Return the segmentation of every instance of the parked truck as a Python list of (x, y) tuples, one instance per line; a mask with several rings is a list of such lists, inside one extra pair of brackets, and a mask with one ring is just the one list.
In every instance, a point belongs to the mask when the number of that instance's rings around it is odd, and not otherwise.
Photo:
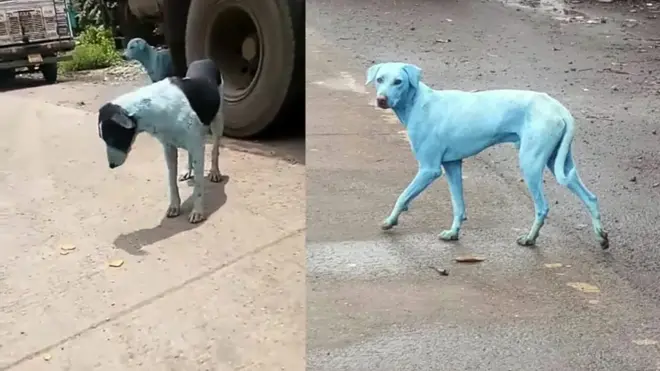
[(176, 73), (183, 76), (188, 62), (209, 57), (215, 61), (224, 78), (226, 135), (239, 138), (246, 138), (288, 129), (293, 125), (304, 125), (304, 0), (118, 0), (117, 11), (120, 30), (125, 38), (148, 37), (144, 32), (153, 28), (143, 26), (149, 22), (156, 24), (164, 34), (166, 43), (172, 55)]
[(71, 57), (60, 54), (75, 49), (75, 44), (64, 0), (0, 0), (0, 82), (5, 82), (14, 78), (16, 74), (40, 71), (47, 82), (54, 83), (57, 79), (57, 62)]

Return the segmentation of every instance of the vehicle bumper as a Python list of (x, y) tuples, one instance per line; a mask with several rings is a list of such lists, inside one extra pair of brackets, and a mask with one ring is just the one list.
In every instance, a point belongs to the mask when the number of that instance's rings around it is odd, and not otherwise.
[[(75, 42), (72, 38), (68, 40), (61, 40), (36, 44), (30, 45), (18, 45), (6, 47), (0, 47), (0, 68), (4, 69), (9, 68), (14, 68), (59, 62), (59, 61), (71, 59), (71, 56), (58, 56), (57, 53), (73, 50), (75, 47)], [(27, 55), (40, 54), (44, 60), (40, 62), (30, 62)]]

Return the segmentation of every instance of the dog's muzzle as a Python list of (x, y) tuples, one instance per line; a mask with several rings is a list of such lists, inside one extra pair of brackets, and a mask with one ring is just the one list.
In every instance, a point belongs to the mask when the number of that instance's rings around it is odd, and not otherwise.
[(128, 61), (129, 59), (127, 55), (126, 57), (126, 55), (122, 53), (121, 56), (121, 57), (124, 61)]
[(376, 105), (380, 108), (384, 109), (388, 109), (389, 107), (387, 100), (387, 97), (382, 96), (378, 96), (376, 99)]
[(110, 170), (111, 169), (113, 169), (117, 167), (118, 165), (114, 163), (109, 163)]

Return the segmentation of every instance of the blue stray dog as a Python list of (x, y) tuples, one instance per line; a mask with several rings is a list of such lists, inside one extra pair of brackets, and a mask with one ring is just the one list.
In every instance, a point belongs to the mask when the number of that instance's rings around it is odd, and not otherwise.
[(574, 119), (567, 108), (545, 93), (519, 90), (492, 90), (473, 92), (454, 90), (434, 90), (420, 81), (421, 69), (414, 65), (402, 63), (382, 63), (371, 66), (367, 72), (366, 85), (374, 81), (377, 92), (376, 103), (379, 108), (392, 109), (406, 129), (413, 153), (418, 162), (418, 173), (398, 198), (390, 214), (381, 225), (382, 229), (387, 230), (398, 224), (399, 215), (408, 209), (410, 203), (445, 171), (450, 191), (453, 211), (453, 221), (450, 229), (440, 232), (440, 240), (458, 240), (462, 222), (466, 219), (462, 179), (462, 159), (475, 155), (493, 145), (506, 142), (513, 143), (519, 151), (520, 168), (533, 200), (535, 209), (535, 220), (529, 232), (516, 240), (518, 244), (524, 246), (534, 245), (550, 208), (543, 193), (543, 172), (546, 165), (560, 184), (565, 186), (581, 200), (590, 214), (596, 238), (603, 249), (609, 248), (608, 234), (601, 225), (600, 212), (597, 197), (586, 188), (578, 175), (571, 151), (571, 145), (574, 134)]
[(205, 134), (210, 130), (213, 140), (209, 178), (212, 182), (220, 182), (222, 178), (218, 164), (220, 138), (223, 134), (224, 122), (222, 107), (223, 83), (213, 61), (206, 59), (190, 63), (185, 78), (171, 77), (124, 94), (105, 104), (99, 109), (98, 122), (99, 135), (105, 142), (109, 167), (113, 169), (123, 164), (127, 158), (137, 134), (144, 132), (149, 133), (163, 144), (168, 172), (168, 179), (170, 203), (165, 216), (174, 217), (179, 216), (181, 202), (177, 182), (177, 148), (187, 149), (189, 161), (193, 164), (194, 173), (193, 209), (188, 218), (190, 223), (198, 223), (206, 218), (203, 211), (204, 183), (204, 152)]
[(157, 82), (169, 77), (174, 76), (173, 64), (169, 50), (158, 50), (147, 43), (144, 39), (138, 38), (133, 38), (128, 43), (122, 56), (126, 60), (135, 60), (139, 62), (146, 71), (152, 82)]

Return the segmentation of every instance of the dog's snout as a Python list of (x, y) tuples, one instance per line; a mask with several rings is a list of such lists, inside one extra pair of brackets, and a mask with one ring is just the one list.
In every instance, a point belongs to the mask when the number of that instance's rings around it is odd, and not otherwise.
[(110, 170), (111, 169), (113, 169), (117, 167), (117, 164), (113, 163), (109, 163)]
[(129, 59), (127, 55), (122, 53), (121, 56), (122, 59), (126, 61), (130, 60)]
[(388, 108), (387, 97), (383, 96), (378, 96), (376, 99), (376, 103), (378, 107), (383, 108)]

